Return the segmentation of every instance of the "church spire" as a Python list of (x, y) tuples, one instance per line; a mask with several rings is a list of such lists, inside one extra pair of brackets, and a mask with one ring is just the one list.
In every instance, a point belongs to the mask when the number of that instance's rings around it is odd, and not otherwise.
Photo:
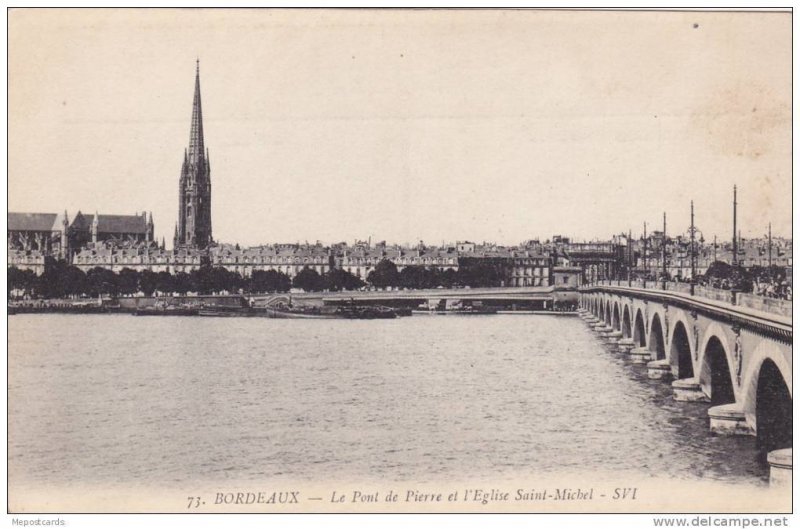
[(208, 161), (208, 152), (204, 144), (202, 113), (198, 60), (197, 64), (189, 146), (184, 155), (184, 160), (179, 181), (179, 214), (175, 237), (176, 246), (187, 246), (203, 249), (212, 243), (211, 212), (211, 192), (210, 169)]
[(201, 157), (202, 159), (205, 153), (202, 116), (202, 110), (199, 71), (199, 59), (197, 59), (196, 68), (196, 76), (191, 125), (189, 151), (189, 160), (196, 165)]

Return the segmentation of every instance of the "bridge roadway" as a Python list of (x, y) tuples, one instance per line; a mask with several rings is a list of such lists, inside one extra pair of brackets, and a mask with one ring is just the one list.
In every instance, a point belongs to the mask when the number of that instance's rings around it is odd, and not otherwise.
[(728, 301), (709, 299), (686, 292), (603, 282), (580, 288), (580, 315), (607, 345), (629, 356), (633, 363), (646, 364), (649, 378), (671, 381), (674, 399), (682, 401), (711, 403), (708, 413), (710, 431), (722, 435), (754, 435), (760, 450), (769, 455), (772, 482), (783, 484), (791, 480), (792, 412), (792, 317), (734, 304), (735, 295), (727, 295)]

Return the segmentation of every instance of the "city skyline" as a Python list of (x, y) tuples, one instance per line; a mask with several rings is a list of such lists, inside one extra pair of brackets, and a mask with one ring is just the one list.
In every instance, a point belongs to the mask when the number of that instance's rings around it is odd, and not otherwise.
[[(279, 242), (385, 240), (391, 243), (490, 241), (506, 245), (559, 234), (579, 240), (605, 239), (620, 233), (661, 230), (661, 212), (667, 211), (669, 236), (687, 233), (690, 200), (695, 200), (696, 224), (707, 240), (732, 238), (732, 185), (739, 187), (739, 225), (745, 238), (764, 236), (771, 221), (774, 237), (791, 237), (790, 64), (790, 16), (778, 14), (668, 13), (637, 19), (637, 13), (605, 13), (603, 19), (629, 28), (624, 37), (596, 23), (601, 13), (525, 12), (256, 12), (252, 21), (240, 12), (165, 12), (91, 12), (61, 21), (56, 11), (35, 14), (12, 11), (10, 28), (9, 145), (9, 210), (127, 213), (153, 210), (157, 240), (172, 238), (182, 153), (188, 141), (195, 58), (201, 59), (206, 145), (211, 150), (214, 240), (246, 246)], [(582, 27), (593, 44), (570, 35), (568, 49), (557, 49), (559, 30)], [(56, 48), (32, 43), (31, 23), (46, 29)], [(134, 52), (124, 45), (143, 33), (153, 36)], [(661, 61), (652, 65), (643, 56), (659, 51)], [(676, 38), (675, 51), (662, 45), (665, 38)], [(618, 54), (614, 61), (597, 62), (612, 50)], [(629, 73), (633, 66), (645, 69), (641, 76)], [(713, 31), (722, 19), (726, 32)], [(214, 38), (197, 39), (205, 31)]]

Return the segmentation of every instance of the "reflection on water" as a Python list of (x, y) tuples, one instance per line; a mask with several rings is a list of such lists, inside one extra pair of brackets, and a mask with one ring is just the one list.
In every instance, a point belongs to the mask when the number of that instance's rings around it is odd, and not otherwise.
[(673, 401), (668, 383), (647, 380), (644, 367), (630, 365), (624, 358), (603, 348), (577, 318), (538, 316), (415, 317), (380, 321), (181, 318), (139, 318), (123, 315), (20, 315), (9, 318), (9, 478), (12, 483), (59, 485), (73, 483), (181, 484), (200, 480), (248, 482), (280, 478), (303, 480), (391, 479), (424, 481), (452, 481), (555, 472), (581, 472), (685, 478), (764, 484), (769, 471), (758, 462), (753, 438), (716, 437), (708, 433), (707, 405)]

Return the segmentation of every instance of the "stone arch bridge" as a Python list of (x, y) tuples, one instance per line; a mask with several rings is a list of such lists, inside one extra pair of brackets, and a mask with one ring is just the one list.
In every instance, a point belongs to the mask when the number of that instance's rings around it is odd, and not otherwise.
[(710, 402), (710, 429), (717, 434), (754, 435), (761, 450), (769, 455), (772, 480), (780, 481), (791, 475), (792, 419), (792, 323), (790, 315), (771, 312), (760, 305), (755, 309), (735, 304), (736, 294), (717, 295), (715, 300), (691, 293), (609, 282), (582, 287), (580, 297), (580, 316), (609, 344), (630, 355), (632, 362), (646, 364), (649, 378), (671, 381), (674, 398), (683, 401)]

